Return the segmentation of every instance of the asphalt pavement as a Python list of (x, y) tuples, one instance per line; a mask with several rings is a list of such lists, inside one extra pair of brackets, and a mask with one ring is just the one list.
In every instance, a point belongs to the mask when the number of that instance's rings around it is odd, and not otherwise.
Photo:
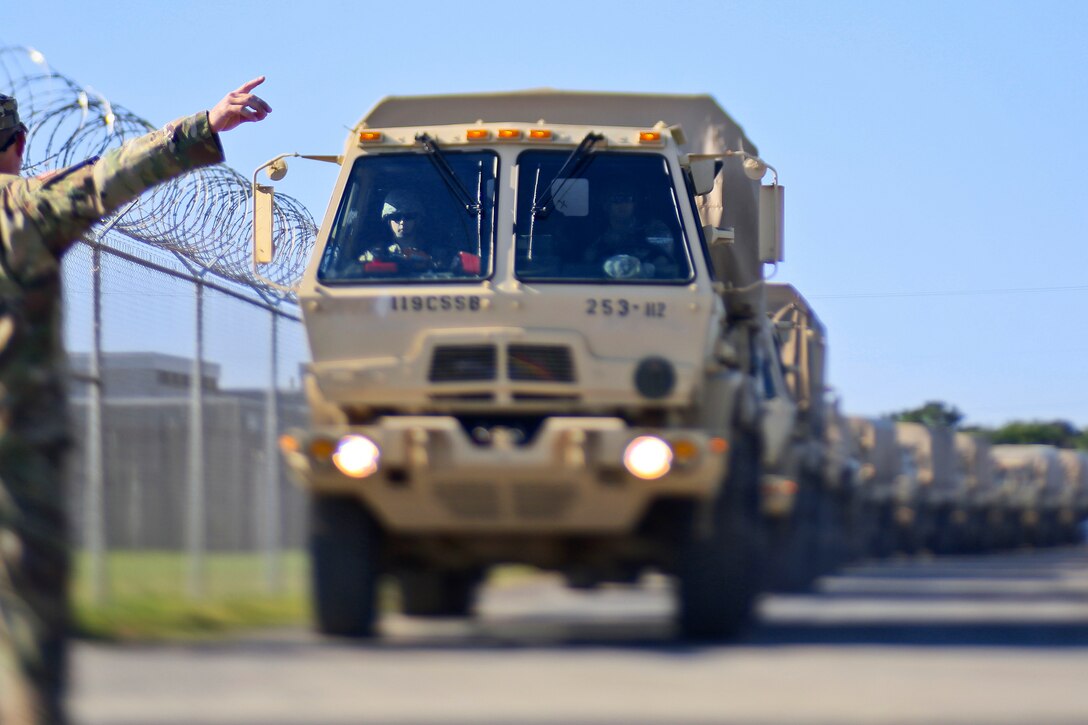
[(1088, 724), (1088, 548), (1076, 548), (973, 557), (895, 561), (856, 567), (823, 579), (813, 594), (768, 597), (760, 604), (760, 624), (738, 643), (702, 648), (675, 643), (672, 636), (670, 582), (650, 576), (637, 587), (609, 587), (589, 592), (567, 590), (554, 578), (543, 576), (485, 589), (473, 620), (421, 620), (390, 614), (381, 621), (382, 638), (365, 643), (324, 640), (303, 630), (269, 631), (211, 643), (143, 646), (78, 645), (75, 652), (72, 702), (76, 723), (91, 725), (387, 723), (391, 725), (591, 723), (597, 725), (744, 723), (988, 723)]

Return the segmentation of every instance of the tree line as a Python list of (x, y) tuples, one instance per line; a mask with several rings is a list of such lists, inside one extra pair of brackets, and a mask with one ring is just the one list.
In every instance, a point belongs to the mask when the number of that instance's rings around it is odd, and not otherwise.
[(923, 406), (890, 414), (897, 421), (915, 422), (933, 426), (944, 426), (986, 437), (994, 444), (1048, 444), (1063, 448), (1088, 450), (1088, 427), (1079, 429), (1069, 421), (1058, 419), (1054, 420), (1010, 421), (998, 427), (972, 426), (960, 426), (965, 416), (956, 406), (941, 401), (927, 401)]

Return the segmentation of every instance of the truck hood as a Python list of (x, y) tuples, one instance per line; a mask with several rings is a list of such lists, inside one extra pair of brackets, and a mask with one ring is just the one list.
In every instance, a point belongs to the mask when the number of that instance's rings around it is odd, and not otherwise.
[[(323, 395), (332, 403), (424, 411), (455, 407), (519, 409), (534, 408), (590, 410), (648, 404), (675, 406), (690, 404), (708, 354), (708, 346), (721, 321), (722, 309), (693, 285), (661, 286), (599, 285), (550, 285), (534, 287), (519, 284), (503, 291), (486, 285), (364, 288), (356, 287), (317, 291), (301, 299), (313, 357), (311, 371)], [(635, 383), (636, 370), (649, 358), (657, 358), (654, 369), (671, 368), (673, 383), (667, 392), (647, 396)]]

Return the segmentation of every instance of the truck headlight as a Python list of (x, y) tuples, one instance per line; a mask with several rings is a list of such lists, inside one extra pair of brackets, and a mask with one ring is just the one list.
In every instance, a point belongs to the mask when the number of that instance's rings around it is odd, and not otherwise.
[(656, 436), (639, 436), (630, 442), (625, 450), (623, 458), (624, 465), (632, 475), (645, 480), (653, 480), (661, 477), (668, 473), (671, 468), (673, 453), (668, 443)]
[(345, 475), (354, 478), (364, 478), (378, 471), (380, 452), (376, 444), (368, 438), (360, 435), (345, 435), (340, 440), (332, 456), (332, 460), (337, 469)]

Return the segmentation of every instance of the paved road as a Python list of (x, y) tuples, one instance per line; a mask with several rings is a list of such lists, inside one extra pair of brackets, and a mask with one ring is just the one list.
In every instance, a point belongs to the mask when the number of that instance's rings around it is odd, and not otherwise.
[(225, 643), (143, 647), (80, 646), (76, 653), (73, 703), (78, 724), (237, 723), (271, 725), (291, 723), (498, 724), (588, 723), (621, 725), (735, 723), (1088, 723), (1088, 548), (974, 558), (900, 562), (856, 568), (827, 579), (813, 595), (769, 598), (761, 604), (762, 624), (743, 641), (729, 647), (686, 647), (670, 642), (670, 601), (666, 581), (651, 578), (640, 589), (618, 588), (589, 593), (569, 592), (547, 578), (486, 590), (477, 620), (426, 622), (392, 615), (383, 620), (384, 640), (362, 645), (323, 641), (303, 631), (276, 631)]

